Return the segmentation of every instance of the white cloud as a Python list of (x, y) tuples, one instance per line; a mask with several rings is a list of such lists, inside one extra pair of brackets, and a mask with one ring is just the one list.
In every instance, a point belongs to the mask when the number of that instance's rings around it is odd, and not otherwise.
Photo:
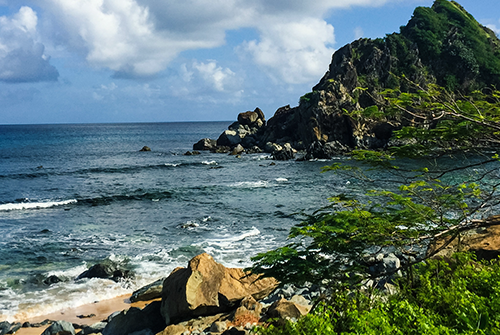
[(334, 50), (330, 47), (334, 42), (334, 27), (319, 19), (308, 18), (298, 22), (274, 23), (261, 26), (261, 41), (249, 41), (244, 45), (243, 49), (252, 55), (256, 63), (264, 67), (275, 75), (278, 79), (283, 80), (287, 83), (301, 83), (316, 79), (323, 74), (329, 63)]
[[(499, 26), (495, 24), (488, 24), (485, 26), (492, 30), (498, 35), (500, 36), (500, 26)], [(499, 22), (500, 24), (500, 19)]]
[(114, 70), (117, 77), (140, 77), (156, 75), (163, 70), (182, 52), (186, 50), (217, 47), (225, 44), (225, 31), (242, 28), (254, 28), (260, 33), (260, 39), (248, 42), (245, 46), (257, 64), (269, 69), (271, 75), (291, 83), (303, 82), (321, 74), (330, 59), (332, 51), (331, 45), (334, 41), (333, 28), (323, 20), (330, 9), (354, 6), (374, 6), (397, 0), (317, 0), (314, 4), (305, 0), (188, 0), (184, 1), (168, 0), (45, 0), (43, 6), (54, 29), (59, 42), (82, 53), (90, 65)]
[(26, 82), (49, 81), (57, 80), (58, 76), (57, 70), (49, 63), (49, 59), (44, 52), (45, 48), (43, 44), (39, 42), (37, 27), (38, 20), (37, 15), (30, 7), (22, 6), (18, 12), (11, 17), (1, 16), (0, 19), (0, 80), (7, 82)]

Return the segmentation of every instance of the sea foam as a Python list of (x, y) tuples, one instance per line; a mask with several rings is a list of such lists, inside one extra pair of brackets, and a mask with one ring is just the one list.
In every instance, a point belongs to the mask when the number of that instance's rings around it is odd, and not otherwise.
[(58, 206), (72, 204), (77, 202), (76, 198), (70, 200), (61, 201), (45, 202), (35, 202), (17, 203), (13, 203), (1, 204), (0, 207), (0, 211), (20, 210), (31, 209), (43, 209)]

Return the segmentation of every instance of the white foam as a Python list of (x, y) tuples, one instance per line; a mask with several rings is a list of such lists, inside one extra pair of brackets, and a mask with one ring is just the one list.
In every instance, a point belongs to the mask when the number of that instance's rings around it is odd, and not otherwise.
[(167, 163), (164, 164), (165, 166), (176, 167), (182, 164)]
[(212, 245), (216, 245), (222, 248), (226, 248), (232, 245), (233, 243), (238, 242), (244, 240), (249, 237), (260, 235), (261, 232), (255, 227), (252, 227), (252, 229), (248, 231), (242, 233), (238, 235), (227, 235), (221, 238), (213, 239), (209, 239), (198, 244), (193, 244), (196, 245), (201, 245), (205, 244)]
[(77, 199), (72, 199), (70, 200), (61, 201), (47, 202), (36, 202), (16, 203), (12, 203), (4, 204), (0, 205), (0, 211), (20, 210), (29, 209), (41, 209), (70, 204), (77, 203)]
[(278, 182), (286, 182), (289, 180), (285, 178), (276, 178), (275, 180)]
[(230, 187), (249, 188), (257, 188), (266, 187), (268, 186), (268, 182), (266, 181), (257, 181), (255, 182), (239, 182), (233, 183), (229, 185)]
[(202, 164), (207, 165), (217, 165), (219, 164), (215, 161), (203, 161)]

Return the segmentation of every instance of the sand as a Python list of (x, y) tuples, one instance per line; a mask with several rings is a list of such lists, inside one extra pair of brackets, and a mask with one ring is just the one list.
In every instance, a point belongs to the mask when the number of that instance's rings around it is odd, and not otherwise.
[[(142, 308), (154, 300), (150, 301), (130, 303), (129, 298), (129, 294), (112, 299), (100, 301), (95, 303), (72, 308), (68, 308), (55, 313), (35, 317), (29, 320), (18, 320), (22, 323), (28, 321), (31, 323), (41, 322), (47, 319), (57, 321), (62, 320), (83, 325), (91, 325), (106, 319), (112, 313), (133, 307), (137, 307)], [(48, 326), (37, 328), (21, 328), (15, 335), (40, 335)], [(92, 314), (96, 315), (88, 318), (80, 318), (77, 316), (82, 315), (87, 316)]]

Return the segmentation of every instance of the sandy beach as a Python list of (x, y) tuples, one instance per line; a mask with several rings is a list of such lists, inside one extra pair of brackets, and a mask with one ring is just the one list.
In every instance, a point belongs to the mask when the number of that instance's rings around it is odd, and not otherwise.
[[(55, 321), (62, 320), (83, 325), (91, 325), (106, 319), (112, 313), (134, 307), (142, 308), (154, 300), (151, 301), (131, 303), (129, 299), (130, 295), (124, 295), (116, 298), (102, 301), (73, 308), (69, 308), (50, 314), (38, 316), (28, 320), (17, 320), (22, 323), (28, 321), (32, 323), (42, 322), (42, 321), (47, 319)], [(15, 334), (20, 335), (40, 335), (48, 326), (35, 328), (22, 328)], [(95, 316), (83, 318), (79, 318), (78, 316), (88, 316), (94, 314)]]

